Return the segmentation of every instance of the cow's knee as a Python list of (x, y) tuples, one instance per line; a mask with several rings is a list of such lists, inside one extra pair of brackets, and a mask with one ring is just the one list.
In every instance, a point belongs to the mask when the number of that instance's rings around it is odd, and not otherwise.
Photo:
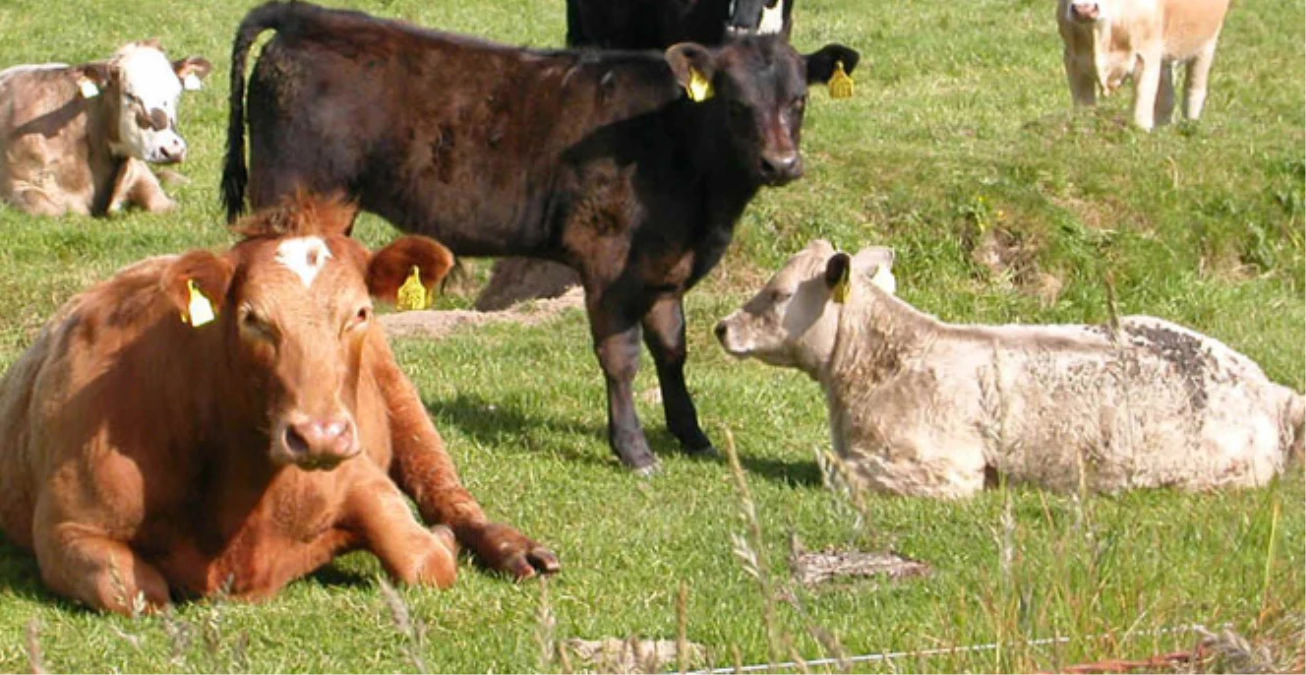
[(131, 615), (164, 607), (170, 602), (168, 583), (158, 569), (140, 557), (127, 544), (95, 534), (81, 532), (79, 526), (63, 525), (36, 536), (35, 547), (42, 578), (51, 589), (95, 608)]

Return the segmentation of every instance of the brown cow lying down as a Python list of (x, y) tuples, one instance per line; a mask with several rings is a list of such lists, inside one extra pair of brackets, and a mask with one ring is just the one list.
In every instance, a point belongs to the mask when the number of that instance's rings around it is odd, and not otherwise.
[[(304, 201), (256, 215), (242, 223), (243, 240), (226, 252), (195, 251), (141, 261), (67, 302), (0, 384), (0, 526), (11, 541), (35, 552), (44, 581), (57, 592), (98, 608), (126, 612), (136, 601), (156, 608), (170, 601), (170, 589), (189, 596), (225, 590), (238, 598), (264, 598), (350, 549), (369, 549), (399, 581), (446, 587), (455, 581), (455, 535), (488, 565), (522, 576), (558, 569), (556, 557), (507, 525), (490, 523), (461, 482), (413, 386), (402, 374), (374, 317), (370, 295), (389, 300), (415, 265), (428, 287), (444, 276), (453, 261), (447, 249), (424, 237), (406, 236), (374, 254), (345, 234), (356, 212), (348, 206)], [(428, 530), (413, 517), (403, 492), (414, 497), (424, 519), (442, 524)]]
[(1173, 69), (1177, 63), (1187, 63), (1184, 114), (1191, 121), (1199, 118), (1206, 98), (1208, 81), (1217, 43), (1229, 5), (1229, 0), (1059, 0), (1057, 11), (1058, 28), (1064, 43), (1064, 64), (1072, 97), (1077, 105), (1095, 105), (1098, 88), (1108, 96), (1131, 74), (1135, 79), (1134, 123), (1143, 129), (1170, 122), (1174, 106)]
[(716, 334), (729, 354), (802, 370), (825, 388), (834, 447), (858, 483), (882, 492), (935, 497), (964, 497), (981, 490), (992, 473), (1054, 489), (1115, 491), (1144, 487), (1171, 486), (1188, 489), (1263, 485), (1283, 470), (1290, 455), (1301, 455), (1306, 408), (1302, 395), (1268, 380), (1258, 365), (1221, 342), (1160, 319), (1145, 316), (1121, 317), (1118, 328), (1087, 325), (952, 325), (922, 313), (896, 297), (891, 250), (872, 246), (851, 257), (818, 240), (792, 258), (750, 302), (717, 325)]
[(57, 216), (67, 212), (102, 215), (134, 203), (149, 211), (167, 211), (175, 206), (144, 162), (175, 163), (184, 160), (187, 146), (177, 131), (177, 106), (183, 89), (198, 89), (211, 68), (209, 61), (195, 56), (169, 62), (157, 41), (132, 42), (120, 48), (109, 61), (70, 66), (58, 64), (16, 66), (0, 72), (0, 198), (31, 214)]

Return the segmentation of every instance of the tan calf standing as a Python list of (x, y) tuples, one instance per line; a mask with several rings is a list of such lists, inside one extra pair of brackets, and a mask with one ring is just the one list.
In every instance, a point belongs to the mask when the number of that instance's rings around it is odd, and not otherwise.
[(1071, 94), (1076, 104), (1094, 106), (1098, 89), (1108, 96), (1131, 74), (1135, 79), (1134, 122), (1145, 130), (1170, 122), (1174, 106), (1173, 68), (1178, 63), (1187, 63), (1184, 115), (1189, 119), (1199, 119), (1206, 98), (1208, 81), (1217, 43), (1229, 4), (1228, 0), (1058, 0), (1057, 19), (1064, 46), (1064, 62)]
[[(263, 598), (348, 550), (369, 549), (399, 581), (446, 587), (456, 579), (455, 536), (487, 565), (522, 577), (559, 567), (555, 555), (506, 525), (489, 522), (461, 481), (413, 385), (399, 371), (368, 297), (390, 298), (415, 265), (429, 287), (453, 264), (448, 250), (425, 237), (404, 237), (374, 254), (346, 235), (355, 211), (338, 205), (306, 202), (256, 215), (244, 224), (245, 239), (226, 252), (199, 251), (141, 261), (66, 303), (0, 383), (0, 527), (12, 542), (35, 552), (43, 580), (56, 592), (98, 608), (127, 612), (140, 597), (148, 607), (167, 604), (171, 592), (203, 596), (225, 588), (236, 597)], [(412, 496), (431, 530), (414, 518), (403, 492)]]

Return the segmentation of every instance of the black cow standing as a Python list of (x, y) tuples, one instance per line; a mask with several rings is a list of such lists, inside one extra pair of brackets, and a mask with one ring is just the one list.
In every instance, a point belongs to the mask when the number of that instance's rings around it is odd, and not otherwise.
[[(803, 174), (798, 144), (809, 82), (826, 82), (839, 60), (851, 71), (859, 54), (837, 44), (802, 57), (781, 38), (741, 38), (715, 50), (687, 42), (656, 53), (523, 50), (301, 2), (271, 3), (253, 9), (240, 25), (233, 47), (230, 123), (222, 189), (230, 218), (242, 211), (247, 183), (252, 207), (270, 205), (299, 190), (347, 193), (403, 230), (435, 237), (460, 256), (528, 256), (554, 260), (575, 268), (582, 279), (594, 346), (607, 381), (610, 443), (625, 465), (645, 473), (657, 466), (633, 406), (632, 383), (638, 366), (641, 331), (656, 364), (668, 427), (690, 454), (712, 451), (683, 380), (686, 351), (682, 296), (721, 259), (745, 206), (763, 185), (780, 186)], [(278, 32), (264, 47), (244, 94), (245, 58), (254, 39), (267, 28)], [(698, 103), (685, 94), (695, 72), (711, 84), (716, 95)], [(250, 131), (250, 173), (244, 163), (245, 107)]]
[[(675, 43), (688, 41), (708, 45), (719, 45), (730, 35), (779, 33), (788, 39), (792, 25), (791, 16), (795, 0), (567, 0), (567, 45), (573, 47), (596, 47), (606, 49), (663, 49)], [(773, 21), (771, 15), (778, 11), (783, 21)]]

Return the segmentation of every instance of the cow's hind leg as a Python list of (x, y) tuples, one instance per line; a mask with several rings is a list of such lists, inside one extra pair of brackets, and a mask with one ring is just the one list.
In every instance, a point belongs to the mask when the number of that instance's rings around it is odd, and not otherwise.
[(92, 528), (77, 523), (63, 523), (44, 529), (38, 524), (34, 539), (34, 546), (42, 577), (48, 586), (58, 593), (75, 599), (95, 608), (127, 614), (164, 607), (170, 602), (168, 585), (161, 573), (124, 543), (109, 538)]
[(1217, 42), (1213, 38), (1189, 63), (1186, 74), (1184, 114), (1187, 119), (1197, 120), (1202, 112), (1207, 94), (1209, 76), (1213, 63), (1214, 55)]
[(685, 383), (684, 370), (687, 354), (683, 306), (681, 297), (664, 297), (656, 302), (643, 319), (644, 340), (655, 362), (667, 426), (686, 451), (692, 454), (712, 454), (716, 451), (700, 427), (696, 410)]

